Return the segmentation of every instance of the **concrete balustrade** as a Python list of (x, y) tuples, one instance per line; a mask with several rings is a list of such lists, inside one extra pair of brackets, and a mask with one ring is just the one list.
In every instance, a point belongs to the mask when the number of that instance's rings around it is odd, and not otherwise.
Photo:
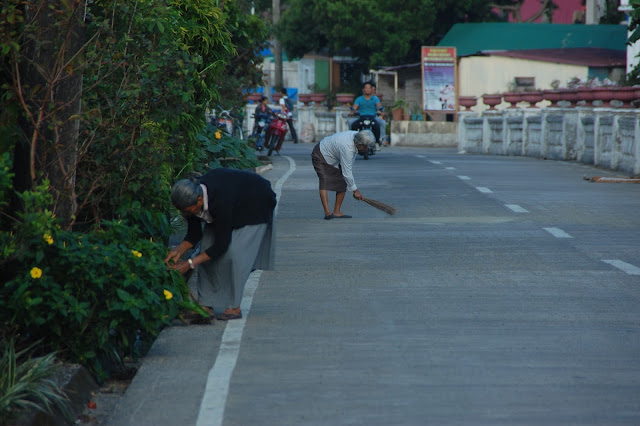
[(624, 108), (597, 108), (590, 107), (550, 108), (510, 108), (499, 110), (486, 110), (481, 113), (470, 111), (460, 111), (458, 118), (458, 149), (470, 153), (481, 153), (499, 155), (519, 155), (558, 160), (572, 160), (634, 175), (640, 175), (640, 109)]

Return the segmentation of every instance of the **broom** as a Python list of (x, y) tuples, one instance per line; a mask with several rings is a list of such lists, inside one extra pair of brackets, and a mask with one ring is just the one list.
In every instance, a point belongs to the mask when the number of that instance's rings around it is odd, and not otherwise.
[(398, 210), (394, 207), (388, 204), (376, 200), (363, 197), (362, 200), (363, 201), (372, 206), (390, 215), (392, 215), (396, 214)]

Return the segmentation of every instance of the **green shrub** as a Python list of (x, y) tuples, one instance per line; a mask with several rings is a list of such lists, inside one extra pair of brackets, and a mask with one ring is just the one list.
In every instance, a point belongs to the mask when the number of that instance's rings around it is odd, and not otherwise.
[(247, 141), (231, 137), (228, 133), (224, 132), (209, 124), (198, 136), (201, 146), (201, 150), (194, 158), (192, 166), (193, 170), (203, 173), (211, 169), (223, 167), (242, 169), (250, 169), (260, 165), (253, 149), (248, 145)]
[(160, 241), (145, 238), (143, 231), (122, 221), (105, 222), (84, 234), (60, 229), (55, 218), (44, 206), (49, 205), (51, 197), (43, 185), (35, 191), (22, 194), (26, 212), (18, 215), (19, 221), (11, 233), (1, 232), (3, 241), (13, 247), (12, 253), (0, 262), (6, 282), (0, 290), (0, 323), (9, 324), (13, 332), (42, 341), (38, 348), (44, 352), (57, 351), (64, 359), (86, 365), (99, 380), (107, 377), (111, 368), (125, 356), (133, 354), (133, 345), (138, 334), (149, 341), (182, 309), (199, 309), (189, 298), (186, 283), (180, 274), (167, 268), (163, 261), (167, 251), (166, 246)]

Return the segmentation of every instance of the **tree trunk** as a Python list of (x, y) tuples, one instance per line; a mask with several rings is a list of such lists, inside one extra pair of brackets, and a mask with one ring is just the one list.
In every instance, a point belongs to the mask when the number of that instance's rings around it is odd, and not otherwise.
[[(282, 48), (280, 41), (274, 38), (274, 46), (273, 44), (274, 52), (274, 57), (275, 73), (274, 80), (273, 84), (276, 90), (280, 90), (283, 86), (283, 71)], [(279, 22), (280, 14), (280, 0), (272, 0), (272, 20), (274, 27)]]
[(16, 81), (20, 81), (23, 110), (19, 124), (24, 138), (16, 146), (14, 166), (15, 177), (14, 186), (18, 191), (30, 190), (44, 179), (50, 180), (50, 190), (54, 198), (53, 211), (65, 225), (70, 225), (77, 206), (75, 194), (76, 153), (80, 122), (77, 116), (81, 110), (82, 74), (77, 65), (83, 58), (79, 54), (85, 42), (84, 11), (84, 0), (78, 0), (72, 3), (61, 1), (31, 1), (25, 9), (25, 22), (33, 22), (32, 28), (26, 29), (34, 38), (26, 37), (22, 48), (24, 60), (14, 72)]

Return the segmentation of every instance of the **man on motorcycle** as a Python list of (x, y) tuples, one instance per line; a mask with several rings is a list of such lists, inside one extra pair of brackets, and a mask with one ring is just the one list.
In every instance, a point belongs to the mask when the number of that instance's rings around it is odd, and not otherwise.
[[(353, 191), (353, 197), (357, 200), (362, 200), (363, 196), (357, 188), (353, 179), (352, 168), (357, 153), (366, 151), (370, 144), (374, 143), (374, 135), (370, 130), (358, 131), (345, 131), (323, 138), (314, 148), (312, 154), (312, 163), (319, 179), (319, 192), (326, 220), (352, 217), (341, 212), (341, 207), (347, 190)], [(328, 191), (336, 191), (336, 197), (333, 211), (329, 210), (328, 197)]]
[[(375, 118), (377, 111), (385, 111), (378, 97), (373, 94), (372, 86), (370, 82), (366, 82), (363, 86), (363, 94), (356, 99), (352, 108), (353, 111), (351, 115), (358, 113), (362, 116), (371, 116)], [(379, 143), (380, 137), (380, 130), (379, 123), (375, 120), (373, 120), (372, 130), (375, 136), (376, 143)], [(351, 130), (358, 130), (358, 120), (354, 120), (350, 125)]]

